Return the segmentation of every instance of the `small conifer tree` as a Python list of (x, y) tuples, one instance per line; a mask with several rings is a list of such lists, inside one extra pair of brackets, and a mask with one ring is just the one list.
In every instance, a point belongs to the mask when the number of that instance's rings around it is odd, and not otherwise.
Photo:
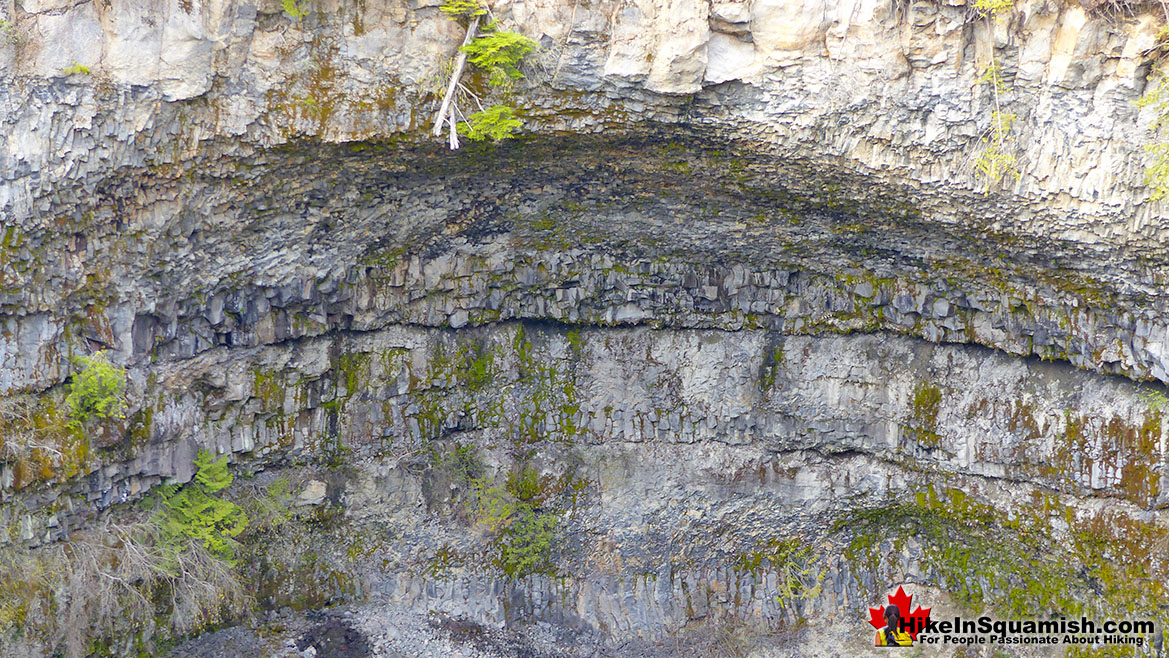
[(104, 419), (123, 417), (126, 374), (124, 369), (110, 362), (103, 352), (99, 352), (91, 357), (74, 357), (74, 362), (82, 368), (73, 374), (66, 399), (74, 421), (80, 423), (92, 417)]
[(522, 121), (516, 117), (514, 111), (511, 107), (503, 105), (497, 105), (472, 115), (468, 118), (468, 123), (459, 125), (459, 132), (465, 134), (472, 140), (481, 141), (487, 139), (498, 142), (511, 136), (522, 125)]
[[(497, 103), (487, 109), (483, 105), (484, 99), (459, 82), (466, 61), (487, 74), (488, 96), (506, 101), (510, 98), (516, 81), (524, 77), (518, 66), (525, 56), (537, 48), (536, 42), (521, 34), (501, 29), (494, 19), (479, 29), (480, 18), (491, 13), (476, 0), (444, 0), (440, 9), (454, 20), (468, 20), (468, 29), (440, 107), (435, 117), (434, 134), (440, 137), (444, 123), (450, 126), (450, 148), (459, 148), (457, 133), (476, 141), (489, 140), (497, 142), (512, 136), (522, 123), (513, 107), (503, 103)], [(468, 117), (459, 110), (457, 96), (474, 102), (480, 109)], [(463, 116), (463, 123), (457, 126), (456, 116)]]
[(200, 450), (195, 461), (197, 472), (192, 482), (180, 487), (174, 485), (164, 488), (161, 498), (161, 507), (156, 517), (164, 544), (177, 548), (186, 537), (201, 542), (208, 551), (234, 565), (234, 539), (247, 527), (248, 519), (243, 510), (233, 502), (221, 498), (215, 494), (231, 484), (233, 477), (227, 469), (227, 455), (214, 460), (209, 451)]
[(461, 49), (466, 52), (471, 63), (485, 70), (489, 75), (489, 86), (510, 90), (511, 81), (525, 77), (518, 68), (520, 61), (537, 46), (535, 42), (521, 34), (498, 29), (495, 21), (485, 26), (479, 36)]

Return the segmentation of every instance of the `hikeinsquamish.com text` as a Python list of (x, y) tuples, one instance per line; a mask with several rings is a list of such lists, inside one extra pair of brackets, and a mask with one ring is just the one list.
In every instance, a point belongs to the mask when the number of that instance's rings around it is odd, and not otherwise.
[(1063, 618), (1047, 620), (998, 620), (983, 616), (976, 619), (965, 619), (961, 617), (938, 621), (931, 619), (920, 624), (918, 642), (927, 645), (965, 646), (970, 645), (1120, 645), (1145, 646), (1146, 636), (1155, 633), (1155, 622), (1146, 620), (1107, 620), (1099, 623), (1088, 618), (1072, 619)]

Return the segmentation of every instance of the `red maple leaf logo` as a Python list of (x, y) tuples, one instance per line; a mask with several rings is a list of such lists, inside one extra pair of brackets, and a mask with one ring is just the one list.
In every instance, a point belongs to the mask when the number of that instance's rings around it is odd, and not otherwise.
[[(900, 613), (902, 630), (906, 632), (916, 641), (919, 632), (924, 629), (930, 618), (930, 608), (923, 608), (919, 606), (911, 613), (912, 596), (906, 594), (900, 585), (895, 595), (887, 595), (889, 604), (896, 605)], [(870, 618), (869, 623), (875, 628), (879, 629), (885, 626), (884, 612), (885, 606), (869, 607)]]

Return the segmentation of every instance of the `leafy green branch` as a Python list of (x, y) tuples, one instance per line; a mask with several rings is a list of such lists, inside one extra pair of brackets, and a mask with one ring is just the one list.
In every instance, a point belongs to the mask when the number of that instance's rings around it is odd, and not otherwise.
[(473, 0), (446, 0), (440, 7), (440, 11), (446, 15), (454, 19), (480, 17), (485, 15), (488, 11)]
[(286, 14), (295, 21), (298, 21), (309, 14), (304, 0), (282, 0), (282, 7)]
[(496, 105), (471, 115), (466, 122), (460, 126), (459, 131), (471, 139), (478, 141), (489, 139), (497, 142), (512, 136), (515, 130), (522, 126), (522, 121), (516, 117), (512, 107), (504, 105)]
[(235, 538), (247, 527), (248, 517), (238, 505), (214, 494), (230, 485), (233, 479), (227, 467), (227, 455), (215, 460), (207, 450), (200, 450), (195, 461), (197, 471), (192, 482), (180, 487), (172, 485), (163, 488), (159, 498), (159, 506), (154, 521), (160, 527), (163, 544), (179, 549), (189, 539), (200, 543), (208, 552), (234, 566)]
[(507, 90), (516, 80), (524, 77), (517, 67), (518, 63), (535, 48), (536, 44), (530, 39), (518, 33), (499, 30), (495, 20), (483, 28), (483, 32), (469, 44), (463, 46), (462, 50), (466, 52), (471, 63), (484, 69), (489, 73), (489, 85)]
[(82, 368), (73, 374), (66, 399), (74, 423), (80, 424), (92, 417), (103, 419), (124, 419), (126, 374), (124, 369), (111, 363), (102, 351), (90, 357), (82, 356), (73, 358), (74, 363)]

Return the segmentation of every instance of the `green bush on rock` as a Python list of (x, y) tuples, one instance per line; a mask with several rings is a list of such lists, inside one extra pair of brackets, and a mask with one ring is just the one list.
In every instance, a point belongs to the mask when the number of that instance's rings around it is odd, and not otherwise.
[(235, 538), (247, 527), (248, 519), (243, 510), (234, 503), (214, 495), (231, 484), (232, 477), (227, 468), (227, 455), (215, 460), (207, 450), (200, 450), (195, 461), (197, 472), (193, 482), (183, 486), (167, 485), (160, 495), (160, 508), (154, 520), (161, 529), (163, 543), (169, 546), (181, 546), (186, 538), (198, 541), (213, 555), (234, 566)]
[(488, 84), (492, 87), (508, 87), (513, 81), (524, 77), (517, 67), (520, 61), (536, 47), (535, 41), (515, 32), (499, 30), (494, 21), (483, 28), (483, 32), (469, 44), (462, 47), (471, 63), (485, 70), (489, 75)]
[(488, 12), (474, 0), (445, 0), (440, 6), (440, 11), (446, 15), (456, 19), (461, 18), (471, 18), (485, 15)]
[(66, 398), (70, 413), (75, 422), (82, 423), (93, 417), (104, 419), (114, 418), (119, 419), (124, 418), (126, 374), (124, 369), (111, 363), (101, 351), (91, 357), (74, 357), (74, 362), (82, 368), (73, 375)]
[(559, 520), (555, 514), (539, 512), (534, 506), (521, 504), (512, 516), (511, 522), (501, 535), (498, 545), (498, 565), (509, 577), (517, 578), (536, 573), (547, 573), (552, 571), (551, 554), (554, 537)]
[(551, 574), (556, 571), (552, 561), (552, 554), (560, 519), (557, 513), (545, 508), (545, 495), (538, 473), (532, 467), (525, 467), (517, 473), (509, 474), (505, 486), (484, 488), (485, 482), (480, 482), (478, 521), (498, 532), (493, 542), (497, 552), (495, 563), (509, 578), (519, 578), (538, 573)]
[(297, 0), (282, 0), (282, 7), (286, 14), (295, 21), (298, 21), (302, 18), (308, 15), (309, 11)]
[(503, 105), (497, 105), (483, 111), (472, 114), (468, 119), (469, 123), (460, 125), (459, 132), (476, 141), (483, 141), (488, 139), (497, 142), (512, 136), (516, 130), (522, 126), (522, 121), (516, 117), (513, 108)]

